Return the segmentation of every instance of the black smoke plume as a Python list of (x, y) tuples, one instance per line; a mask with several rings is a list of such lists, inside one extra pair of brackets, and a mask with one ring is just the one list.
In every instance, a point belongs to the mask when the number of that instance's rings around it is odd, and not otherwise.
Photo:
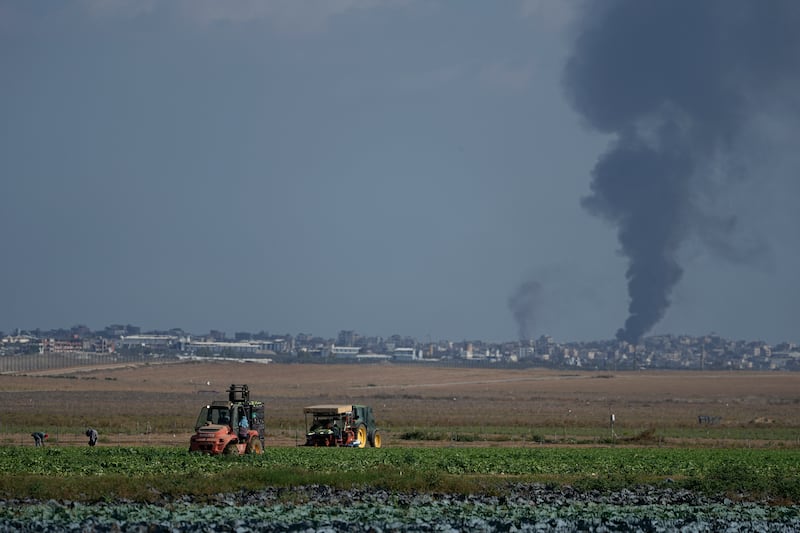
[(672, 290), (683, 275), (677, 252), (688, 237), (720, 233), (720, 242), (733, 237), (728, 228), (735, 227), (735, 217), (722, 218), (706, 210), (696, 191), (709, 189), (709, 168), (734, 155), (734, 148), (758, 112), (797, 113), (800, 72), (800, 2), (796, 0), (605, 0), (587, 3), (579, 21), (578, 34), (564, 73), (564, 88), (573, 106), (592, 128), (611, 135), (613, 141), (592, 170), (591, 194), (582, 201), (588, 211), (611, 222), (617, 229), (621, 251), (627, 259), (629, 315), (616, 338), (635, 343), (655, 325), (668, 309)]
[(509, 307), (513, 314), (518, 326), (519, 339), (522, 341), (530, 340), (530, 336), (535, 325), (542, 289), (540, 284), (536, 281), (528, 281), (521, 284), (512, 295), (509, 299), (508, 303)]

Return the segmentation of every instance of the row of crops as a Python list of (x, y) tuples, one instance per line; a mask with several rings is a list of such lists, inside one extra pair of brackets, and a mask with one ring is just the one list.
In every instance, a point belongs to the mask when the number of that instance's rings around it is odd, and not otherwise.
[(0, 476), (40, 476), (70, 478), (108, 476), (124, 476), (131, 479), (169, 474), (206, 477), (232, 470), (266, 474), (287, 470), (310, 476), (347, 474), (346, 479), (374, 474), (377, 480), (421, 474), (443, 478), (469, 476), (520, 476), (532, 479), (545, 479), (589, 482), (596, 479), (599, 488), (604, 480), (692, 482), (696, 487), (706, 484), (713, 489), (715, 482), (720, 488), (764, 491), (781, 490), (781, 497), (800, 500), (800, 450), (748, 449), (629, 448), (621, 447), (593, 448), (446, 448), (360, 449), (268, 448), (262, 456), (218, 457), (187, 453), (185, 449), (165, 447), (110, 447), (84, 448), (51, 446), (42, 448), (22, 447), (0, 447)]
[(647, 448), (472, 448), (368, 449), (268, 448), (263, 456), (212, 457), (167, 447), (87, 447), (0, 447), (0, 531), (140, 530), (265, 531), (315, 530), (494, 531), (543, 531), (715, 530), (731, 528), (766, 531), (788, 531), (800, 529), (800, 454), (799, 450)]
[[(641, 504), (637, 492), (617, 494), (617, 502), (589, 502), (559, 494), (558, 499), (548, 498), (541, 488), (533, 488), (524, 497), (511, 492), (510, 498), (484, 497), (458, 498), (451, 495), (367, 493), (352, 491), (324, 492), (315, 502), (289, 503), (274, 501), (270, 493), (242, 495), (202, 503), (183, 501), (170, 505), (107, 503), (88, 505), (49, 501), (25, 506), (0, 506), (0, 528), (17, 531), (352, 531), (630, 531), (794, 531), (800, 529), (800, 515), (796, 508), (712, 501), (684, 496), (680, 502)], [(661, 492), (662, 498), (671, 496)]]

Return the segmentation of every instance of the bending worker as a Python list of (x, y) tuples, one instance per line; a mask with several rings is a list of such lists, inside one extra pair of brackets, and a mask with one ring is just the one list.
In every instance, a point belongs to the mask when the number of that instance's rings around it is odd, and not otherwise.
[(85, 434), (89, 439), (88, 443), (90, 447), (92, 447), (96, 445), (98, 438), (98, 432), (94, 429), (90, 427), (91, 428), (88, 428)]
[(30, 435), (34, 438), (35, 444), (35, 446), (38, 447), (44, 446), (44, 441), (48, 438), (49, 434), (42, 432), (35, 432)]

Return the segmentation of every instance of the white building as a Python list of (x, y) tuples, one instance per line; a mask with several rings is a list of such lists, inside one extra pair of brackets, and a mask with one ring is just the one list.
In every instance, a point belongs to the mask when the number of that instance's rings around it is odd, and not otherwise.
[(244, 341), (236, 342), (214, 341), (189, 341), (184, 344), (183, 351), (191, 353), (226, 354), (261, 354), (274, 353), (269, 347), (274, 345), (271, 341)]
[(129, 336), (121, 336), (117, 343), (121, 347), (133, 347), (137, 346), (159, 348), (167, 348), (178, 344), (178, 336), (166, 335), (131, 335)]
[(332, 345), (330, 349), (329, 355), (334, 357), (343, 358), (353, 358), (357, 356), (360, 351), (360, 347), (344, 346), (340, 346)]
[(418, 354), (414, 348), (405, 348), (401, 347), (399, 348), (395, 348), (392, 354), (394, 358), (398, 359), (411, 360), (421, 358), (421, 354)]

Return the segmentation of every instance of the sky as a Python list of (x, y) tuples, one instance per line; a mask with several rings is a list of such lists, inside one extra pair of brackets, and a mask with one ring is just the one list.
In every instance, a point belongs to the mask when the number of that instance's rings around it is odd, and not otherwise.
[(796, 2), (511, 0), (502, 2), (429, 0), (79, 0), (60, 2), (0, 1), (0, 330), (132, 324), (148, 329), (244, 331), (334, 336), (342, 329), (369, 336), (409, 335), (420, 339), (509, 341), (549, 334), (558, 341), (631, 340), (654, 334), (717, 334), (734, 339), (800, 342), (800, 250), (797, 239), (800, 155), (796, 148), (800, 104), (797, 25), (800, 7)]

